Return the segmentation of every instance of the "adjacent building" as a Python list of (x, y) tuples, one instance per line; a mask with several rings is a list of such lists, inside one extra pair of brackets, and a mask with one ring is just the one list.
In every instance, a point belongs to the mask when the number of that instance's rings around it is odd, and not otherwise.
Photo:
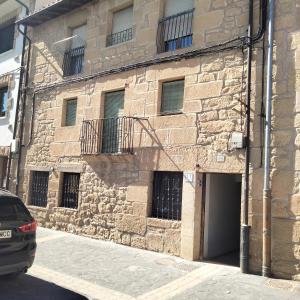
[(15, 1), (10, 1), (0, 1), (0, 188), (5, 187), (7, 183), (7, 178), (8, 164), (15, 125), (16, 111), (19, 92), (19, 83), (21, 68), (21, 64), (24, 40), (23, 42), (23, 36), (18, 30), (15, 24), (16, 20), (25, 16), (25, 8)]
[[(260, 274), (262, 262), (262, 225), (264, 114), (264, 75), (265, 45), (262, 39), (255, 43), (253, 51), (250, 107), (246, 106), (247, 66), (247, 53), (248, 1), (192, 0), (124, 0), (74, 1), (60, 0), (41, 7), (19, 22), (30, 27), (29, 37), (33, 40), (25, 123), (24, 138), (21, 142), (19, 192), (41, 226), (106, 240), (134, 247), (167, 253), (193, 260), (229, 260), (238, 263), (239, 258), (241, 218), (244, 200), (242, 196), (245, 162), (246, 110), (251, 111), (249, 204), (250, 246), (249, 259), (251, 272)], [(272, 274), (279, 277), (300, 279), (300, 254), (299, 127), (298, 79), (300, 44), (299, 3), (295, 0), (277, 0), (276, 5), (271, 168), (272, 198)], [(254, 1), (254, 29), (259, 27), (260, 1)]]

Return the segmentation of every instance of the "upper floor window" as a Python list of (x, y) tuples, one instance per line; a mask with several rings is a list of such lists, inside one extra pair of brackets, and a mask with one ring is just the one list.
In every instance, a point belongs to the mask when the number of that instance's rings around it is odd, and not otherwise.
[(8, 87), (6, 86), (1, 88), (0, 89), (0, 117), (4, 117), (6, 115), (7, 109), (8, 90)]
[(11, 22), (0, 25), (0, 54), (10, 50), (13, 49), (14, 45), (14, 40), (15, 26), (14, 21), (9, 21)]
[(65, 76), (69, 76), (77, 74), (79, 74), (83, 71), (84, 63), (85, 44), (86, 38), (86, 25), (82, 25), (84, 26), (77, 27), (72, 29), (72, 31), (70, 49), (66, 51), (64, 55), (63, 70), (63, 75)]
[(107, 46), (110, 46), (132, 40), (133, 36), (133, 6), (131, 6), (116, 12), (113, 14), (112, 27), (112, 32), (111, 34), (107, 36)]
[(65, 126), (75, 126), (76, 124), (77, 105), (77, 99), (68, 99), (70, 100), (66, 100), (65, 105)]
[(193, 35), (193, 30), (192, 26), (193, 24), (194, 4), (194, 0), (166, 0), (165, 7), (165, 14), (164, 18), (160, 20), (158, 28), (157, 43), (158, 53), (166, 52), (188, 47), (192, 45)]
[(181, 112), (183, 107), (184, 89), (184, 80), (175, 80), (177, 81), (166, 82), (162, 84), (161, 105), (161, 113), (164, 114), (170, 114), (179, 113)]

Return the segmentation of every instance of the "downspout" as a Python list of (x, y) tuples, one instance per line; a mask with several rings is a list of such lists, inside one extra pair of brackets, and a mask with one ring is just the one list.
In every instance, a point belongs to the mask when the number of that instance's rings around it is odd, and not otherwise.
[(253, 23), (253, 0), (249, 0), (249, 13), (248, 17), (249, 19), (247, 37), (247, 51), (248, 49), (247, 58), (247, 75), (246, 108), (246, 131), (245, 142), (246, 146), (245, 155), (245, 168), (243, 180), (243, 206), (242, 213), (241, 236), (241, 244), (240, 263), (241, 273), (248, 273), (249, 257), (249, 231), (248, 216), (249, 194), (249, 182), (250, 160), (250, 136), (251, 108), (251, 88), (252, 66), (252, 56), (253, 52), (252, 45)]
[[(14, 123), (13, 136), (13, 140), (17, 139), (16, 138), (17, 132), (17, 128), (19, 112), (20, 104), (20, 100), (22, 96), (22, 90), (24, 74), (25, 71), (24, 66), (26, 50), (26, 47), (27, 25), (24, 25), (24, 32), (21, 32), (20, 27), (20, 25), (18, 25), (18, 30), (23, 36), (23, 42), (21, 60), (20, 76), (19, 81), (18, 93), (16, 105), (16, 110)], [(8, 170), (6, 185), (6, 186), (7, 191), (10, 187), (11, 162), (12, 160), (12, 152), (10, 151), (8, 166), (7, 170)], [(18, 3), (25, 8), (26, 17), (27, 16), (28, 16), (30, 11), (28, 6), (26, 5), (22, 2), (18, 0), (14, 0)]]
[(269, 0), (269, 11), (268, 34), (268, 47), (267, 70), (267, 80), (266, 103), (266, 114), (265, 137), (265, 144), (264, 167), (264, 180), (263, 203), (263, 255), (262, 275), (265, 277), (270, 277), (271, 273), (271, 197), (270, 174), (270, 151), (271, 129), (272, 96), (272, 87), (273, 79), (272, 81), (273, 59), (273, 46), (274, 24), (274, 5), (275, 0)]

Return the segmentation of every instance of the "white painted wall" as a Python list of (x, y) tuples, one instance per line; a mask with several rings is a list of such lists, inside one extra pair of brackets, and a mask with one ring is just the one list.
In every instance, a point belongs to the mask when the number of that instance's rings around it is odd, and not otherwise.
[(207, 174), (206, 191), (205, 221), (204, 238), (204, 258), (208, 259), (222, 255), (239, 249), (240, 223), (240, 205), (241, 193), (239, 181), (241, 177), (238, 175), (212, 174)]
[[(11, 108), (5, 117), (0, 117), (0, 146), (10, 146), (13, 136), (13, 130), (15, 119), (17, 99), (18, 95), (19, 80), (20, 70), (14, 73), (14, 80), (13, 89), (9, 91), (9, 98), (12, 98), (11, 104)], [(0, 54), (0, 77), (9, 72), (12, 72), (17, 69), (21, 66), (21, 56), (22, 52), (23, 36), (17, 32), (16, 37), (14, 49), (8, 51), (4, 53)], [(0, 20), (6, 16), (20, 7), (20, 6), (15, 0), (9, 0), (0, 5)], [(21, 14), (18, 16), (21, 17), (25, 15), (25, 10), (23, 7)]]

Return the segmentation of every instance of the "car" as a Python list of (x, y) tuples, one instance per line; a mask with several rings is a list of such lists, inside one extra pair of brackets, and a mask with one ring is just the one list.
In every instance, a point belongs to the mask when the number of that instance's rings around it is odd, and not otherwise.
[(0, 276), (14, 277), (26, 272), (32, 265), (35, 257), (36, 249), (36, 234), (37, 224), (36, 222), (20, 198), (6, 190), (0, 189)]

